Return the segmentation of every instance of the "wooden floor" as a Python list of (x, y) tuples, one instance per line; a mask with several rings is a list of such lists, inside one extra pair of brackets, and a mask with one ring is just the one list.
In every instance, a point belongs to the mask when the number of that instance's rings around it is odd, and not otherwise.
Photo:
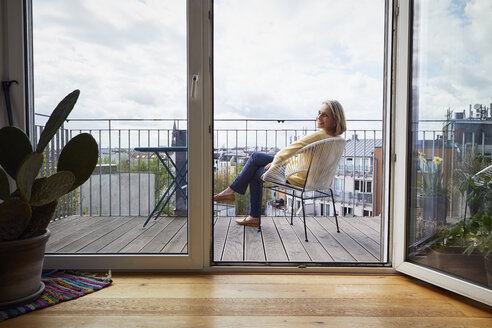
[[(289, 220), (284, 217), (262, 217), (262, 228), (260, 233), (257, 228), (237, 225), (234, 221), (236, 217), (217, 217), (214, 224), (214, 260), (220, 262), (367, 262), (380, 262), (380, 217), (339, 217), (340, 233), (336, 233), (334, 217), (308, 217), (307, 222), (309, 242), (305, 242), (303, 224), (301, 218), (295, 218), (294, 225), (289, 225)], [(97, 253), (101, 254), (124, 253), (187, 253), (187, 220), (183, 217), (160, 217), (157, 221), (151, 220), (145, 228), (141, 228), (147, 217), (105, 217), (73, 216), (50, 224), (49, 229), (53, 232), (47, 244), (47, 253)]]
[(116, 273), (113, 277), (113, 285), (104, 289), (77, 299), (23, 315), (0, 323), (1, 328), (15, 328), (34, 327), (38, 328), (93, 327), (121, 328), (128, 327), (237, 327), (396, 327), (492, 327), (491, 307), (473, 306), (464, 302), (462, 298), (417, 280), (400, 275), (391, 275), (251, 274), (181, 274), (138, 273), (130, 274)]

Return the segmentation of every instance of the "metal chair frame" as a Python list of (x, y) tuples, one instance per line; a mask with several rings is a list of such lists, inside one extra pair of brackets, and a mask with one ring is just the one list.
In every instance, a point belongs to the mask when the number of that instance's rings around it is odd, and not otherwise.
[[(306, 178), (302, 187), (298, 187), (289, 183), (285, 177), (285, 183), (278, 181), (269, 180), (269, 175), (268, 173), (276, 169), (272, 166), (265, 174), (265, 181), (273, 185), (269, 186), (267, 185), (263, 187), (285, 194), (289, 194), (287, 191), (281, 189), (288, 189), (292, 190), (292, 197), (293, 197), (291, 209), (291, 225), (293, 224), (294, 208), (294, 202), (296, 198), (300, 198), (302, 203), (303, 221), (305, 236), (305, 241), (308, 242), (306, 221), (305, 212), (305, 200), (320, 198), (323, 198), (327, 196), (331, 196), (337, 230), (338, 234), (340, 232), (339, 227), (333, 192), (332, 188), (310, 190), (306, 188), (307, 183), (310, 177), (313, 160), (316, 153), (313, 150), (310, 155), (308, 169), (299, 171), (306, 171)], [(291, 158), (304, 152), (308, 149), (317, 146), (315, 145), (328, 141), (325, 139), (306, 146), (304, 147), (280, 164), (276, 165), (278, 171), (279, 171), (278, 167), (284, 163), (289, 161)], [(344, 151), (340, 151), (339, 154), (333, 154), (338, 157), (336, 162), (338, 163)], [(314, 192), (312, 197), (306, 197), (304, 194)], [(330, 180), (325, 183), (330, 186), (333, 180), (333, 175)], [(261, 217), (260, 219), (258, 231), (261, 231)], [(345, 140), (341, 137), (337, 137), (338, 139), (342, 139), (345, 145)], [(329, 189), (330, 195), (325, 191)], [(296, 192), (301, 194), (299, 196)]]

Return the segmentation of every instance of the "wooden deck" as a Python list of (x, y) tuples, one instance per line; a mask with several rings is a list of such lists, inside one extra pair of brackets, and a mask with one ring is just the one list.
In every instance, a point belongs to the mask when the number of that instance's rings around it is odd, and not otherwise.
[(231, 262), (380, 262), (380, 217), (343, 217), (339, 218), (340, 233), (336, 233), (335, 217), (310, 217), (306, 218), (308, 230), (308, 242), (305, 241), (302, 219), (298, 217), (294, 219), (294, 224), (290, 226), (290, 218), (280, 217), (268, 217), (262, 218), (262, 228), (260, 233), (256, 227), (245, 227), (238, 225), (233, 221), (237, 218), (220, 217), (216, 221), (214, 231), (214, 261)]
[[(340, 233), (336, 233), (334, 217), (307, 217), (309, 243), (304, 241), (304, 231), (301, 217), (295, 218), (293, 226), (289, 225), (289, 219), (282, 217), (262, 217), (262, 230), (258, 233), (258, 228), (238, 226), (234, 221), (237, 217), (220, 217), (215, 219), (214, 228), (214, 261), (219, 262), (370, 262), (375, 263), (380, 262), (380, 217), (339, 217)], [(150, 221), (146, 228), (141, 228), (147, 217), (105, 217), (74, 216), (51, 223), (49, 227), (52, 233), (47, 245), (47, 253), (107, 254), (136, 253), (187, 253), (187, 219), (183, 217), (161, 217), (156, 221)]]
[(160, 217), (158, 221), (151, 220), (145, 228), (141, 228), (147, 217), (105, 217), (74, 216), (50, 223), (49, 228), (52, 233), (46, 248), (46, 253), (105, 253), (109, 254), (120, 253), (187, 253), (187, 219), (183, 217)]

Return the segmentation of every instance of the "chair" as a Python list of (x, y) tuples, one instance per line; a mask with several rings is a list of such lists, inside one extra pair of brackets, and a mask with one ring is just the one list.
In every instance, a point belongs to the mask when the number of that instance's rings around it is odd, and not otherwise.
[[(330, 189), (337, 229), (340, 233), (334, 199), (333, 192), (330, 187), (345, 148), (346, 140), (342, 137), (334, 137), (315, 142), (306, 146), (298, 151), (290, 157), (282, 162), (271, 166), (268, 171), (263, 175), (264, 182), (268, 182), (272, 185), (265, 187), (284, 193), (281, 189), (287, 189), (292, 190), (293, 200), (291, 214), (291, 225), (293, 224), (294, 198), (300, 198), (302, 202), (302, 207), (305, 237), (306, 243), (308, 240), (307, 235), (304, 200), (324, 197), (331, 195), (324, 191)], [(295, 185), (288, 181), (291, 177), (305, 177), (303, 185)], [(314, 195), (310, 197), (304, 197), (307, 192), (314, 192)]]

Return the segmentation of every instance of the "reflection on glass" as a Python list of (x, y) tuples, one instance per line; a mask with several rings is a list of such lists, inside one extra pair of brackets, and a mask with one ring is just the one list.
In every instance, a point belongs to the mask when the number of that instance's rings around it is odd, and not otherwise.
[(484, 286), (492, 287), (492, 194), (491, 190), (492, 162), (492, 54), (490, 40), (491, 21), (485, 17), (490, 4), (489, 0), (465, 1), (418, 1), (414, 1), (411, 116), (411, 143), (409, 147), (410, 164), (409, 216), (407, 231), (407, 260), (435, 269)]

